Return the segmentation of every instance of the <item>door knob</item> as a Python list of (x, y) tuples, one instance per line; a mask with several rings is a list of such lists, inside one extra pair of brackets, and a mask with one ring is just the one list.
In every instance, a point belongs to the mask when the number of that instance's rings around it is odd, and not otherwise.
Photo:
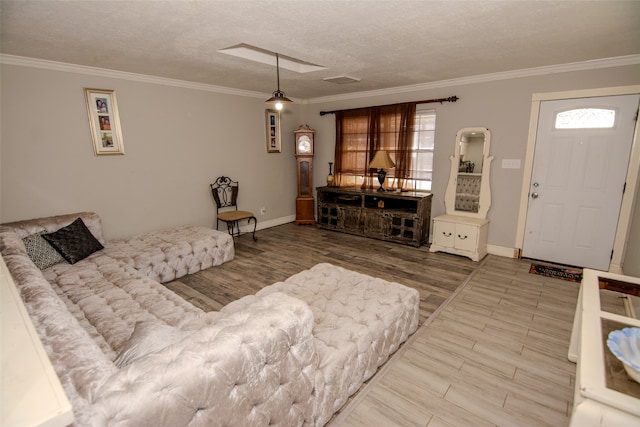
[(539, 193), (535, 192), (531, 194), (531, 198), (535, 199), (538, 198), (538, 194)]

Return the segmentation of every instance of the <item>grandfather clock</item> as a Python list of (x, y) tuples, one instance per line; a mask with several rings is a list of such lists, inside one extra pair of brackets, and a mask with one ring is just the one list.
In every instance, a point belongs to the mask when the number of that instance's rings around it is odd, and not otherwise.
[(314, 136), (315, 130), (306, 125), (302, 125), (294, 131), (295, 139), (295, 154), (297, 161), (297, 172), (298, 192), (296, 202), (296, 217), (295, 224), (315, 224), (314, 209), (314, 204), (312, 178), (312, 166), (314, 154)]

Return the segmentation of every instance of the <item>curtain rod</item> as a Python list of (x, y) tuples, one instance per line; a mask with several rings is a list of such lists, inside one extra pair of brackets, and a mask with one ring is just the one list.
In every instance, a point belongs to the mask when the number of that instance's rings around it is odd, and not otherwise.
[[(450, 96), (452, 97), (426, 100), (418, 101), (414, 101), (411, 103), (419, 104), (434, 103), (438, 102), (442, 104), (442, 103), (447, 102), (456, 102), (459, 98), (456, 96)], [(355, 110), (363, 108), (372, 108), (370, 107), (361, 107), (359, 108), (355, 108), (342, 110), (324, 111), (320, 111), (320, 115), (323, 116), (327, 114), (334, 114), (338, 112), (345, 111)], [(393, 105), (398, 105), (396, 104), (388, 104), (386, 105), (382, 105), (377, 107), (381, 107)]]

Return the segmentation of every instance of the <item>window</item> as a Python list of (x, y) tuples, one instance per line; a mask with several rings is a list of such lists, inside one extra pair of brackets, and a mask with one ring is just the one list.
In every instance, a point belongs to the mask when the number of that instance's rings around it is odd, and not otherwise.
[(336, 140), (336, 145), (342, 140), (342, 150), (341, 154), (336, 154), (335, 182), (341, 186), (361, 186), (368, 171), (368, 159), (369, 123), (369, 115), (365, 112), (362, 113), (353, 111), (346, 114), (342, 121), (342, 126), (338, 125)]
[[(363, 109), (344, 111), (336, 117), (336, 155), (335, 184), (342, 186), (353, 186), (367, 188), (377, 187), (376, 173), (367, 167), (376, 150), (387, 150), (397, 167), (387, 171), (387, 177), (384, 188), (402, 188), (408, 190), (431, 191), (436, 110), (415, 108), (411, 110), (415, 123), (406, 123), (398, 109), (385, 108), (378, 111), (374, 109)], [(408, 146), (408, 154), (401, 146), (400, 140), (405, 134), (405, 146)], [(406, 134), (406, 128), (413, 129), (412, 134)]]
[(561, 112), (556, 115), (555, 128), (558, 129), (582, 129), (613, 128), (615, 124), (615, 110), (608, 109), (588, 108), (581, 109), (577, 109)]
[(433, 161), (433, 157), (435, 142), (435, 127), (436, 115), (435, 110), (422, 110), (418, 109), (416, 112), (415, 125), (415, 130), (412, 148), (410, 172), (410, 186), (417, 190), (430, 191), (432, 187)]

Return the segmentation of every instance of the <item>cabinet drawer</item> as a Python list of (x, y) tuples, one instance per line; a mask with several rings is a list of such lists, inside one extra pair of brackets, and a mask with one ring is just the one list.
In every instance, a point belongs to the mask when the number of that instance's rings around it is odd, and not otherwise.
[(361, 215), (361, 208), (354, 208), (346, 207), (348, 208), (338, 207), (338, 228), (350, 231), (358, 232), (362, 232)]
[(389, 230), (389, 215), (373, 214), (365, 212), (364, 217), (363, 224), (363, 232), (366, 236), (381, 239), (387, 237)]
[(470, 251), (476, 251), (477, 243), (478, 227), (473, 225), (461, 224), (455, 224), (455, 247), (459, 249)]
[(337, 228), (338, 224), (338, 209), (334, 204), (318, 203), (318, 226), (325, 228), (329, 228), (333, 229)]
[(454, 248), (455, 228), (455, 224), (453, 223), (438, 221), (434, 221), (434, 243), (442, 246)]
[(421, 223), (420, 218), (414, 214), (406, 213), (395, 212), (385, 215), (389, 220), (389, 238), (396, 240), (403, 240), (408, 242), (412, 242), (418, 246), (420, 242), (420, 237)]

